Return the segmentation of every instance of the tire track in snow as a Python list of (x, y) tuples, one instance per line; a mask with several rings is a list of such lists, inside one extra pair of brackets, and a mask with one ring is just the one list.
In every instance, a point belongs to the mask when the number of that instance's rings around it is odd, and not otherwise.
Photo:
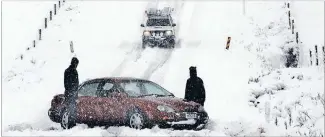
[[(157, 71), (159, 69), (163, 67), (170, 58), (174, 50), (175, 49), (161, 49), (163, 50), (158, 50), (157, 56), (155, 61), (154, 59), (152, 63), (151, 61), (148, 67), (145, 71), (142, 77), (142, 78), (146, 79), (150, 79), (153, 73)], [(179, 0), (175, 0), (167, 3), (162, 3), (163, 6), (164, 4), (174, 8), (173, 18), (176, 18), (177, 24), (178, 24), (175, 29), (176, 35), (177, 40), (176, 38), (177, 43), (175, 46), (175, 47), (179, 47), (180, 46), (179, 42), (180, 43), (178, 34), (179, 30), (180, 16), (182, 12), (182, 10), (184, 6), (184, 0), (178, 1)], [(160, 5), (161, 3), (160, 3), (156, 5)], [(166, 71), (165, 69), (164, 73)], [(161, 79), (163, 79), (162, 77)]]
[(174, 49), (160, 49), (162, 50), (157, 50), (156, 57), (152, 59), (152, 60), (149, 64), (142, 77), (144, 79), (150, 79), (151, 75), (157, 70), (163, 66), (164, 66), (165, 63), (169, 60)]
[(132, 61), (133, 61), (137, 62), (136, 61), (141, 58), (142, 53), (144, 50), (142, 49), (140, 44), (136, 44), (131, 50), (126, 53), (127, 56), (124, 59), (112, 72), (111, 75), (114, 76), (120, 76), (124, 69), (125, 67), (126, 69), (127, 64)]
[[(124, 69), (127, 65), (127, 63), (131, 62), (133, 58), (135, 62), (140, 58), (141, 58), (141, 57), (143, 50), (141, 47), (141, 43), (142, 42), (139, 42), (140, 44), (135, 44), (131, 50), (127, 52), (126, 53), (127, 56), (124, 59), (111, 73), (111, 76), (120, 76)], [(156, 5), (156, 3), (154, 2), (148, 2), (148, 4), (146, 6), (145, 10), (150, 8)], [(145, 18), (145, 15), (143, 15), (142, 20), (146, 19)], [(123, 44), (122, 44), (121, 46), (127, 46)], [(141, 34), (140, 32), (139, 34)]]
[[(149, 61), (149, 66), (145, 71), (142, 78), (149, 79), (154, 72), (158, 69), (162, 67), (168, 59), (169, 59), (173, 49), (168, 49), (166, 50), (162, 49), (162, 53), (158, 50), (157, 56), (155, 58), (156, 60)], [(126, 56), (119, 66), (118, 65), (115, 69), (111, 74), (113, 76), (120, 76), (124, 70), (124, 68), (127, 68), (127, 64), (130, 62), (137, 62), (142, 56), (143, 51), (145, 51), (141, 48), (141, 44), (138, 45), (133, 47), (127, 54), (129, 56)], [(176, 9), (176, 12), (175, 15), (177, 19), (179, 15), (180, 17), (180, 12), (184, 5), (184, 1), (182, 0), (181, 2), (175, 1), (173, 1), (169, 4), (171, 7)], [(156, 2), (149, 2), (146, 7), (146, 9), (152, 8), (156, 7), (157, 9), (160, 4), (159, 1), (154, 1)], [(177, 36), (179, 29), (179, 27), (177, 27), (176, 30), (177, 33), (176, 34)]]

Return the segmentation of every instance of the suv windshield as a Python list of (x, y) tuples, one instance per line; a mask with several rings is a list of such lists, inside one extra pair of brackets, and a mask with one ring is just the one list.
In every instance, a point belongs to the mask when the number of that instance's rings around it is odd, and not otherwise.
[(147, 24), (145, 25), (150, 26), (170, 26), (171, 25), (169, 19), (148, 19), (147, 22)]
[(120, 83), (120, 85), (129, 96), (136, 97), (149, 96), (154, 95), (158, 97), (159, 96), (173, 96), (173, 94), (169, 92), (160, 86), (152, 82), (146, 81), (145, 82), (141, 81), (126, 81), (128, 82), (124, 82)]

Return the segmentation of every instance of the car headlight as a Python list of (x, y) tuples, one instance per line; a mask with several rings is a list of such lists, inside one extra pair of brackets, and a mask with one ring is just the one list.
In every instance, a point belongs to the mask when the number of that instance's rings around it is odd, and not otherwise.
[(169, 35), (167, 36), (172, 35), (172, 31), (168, 30), (167, 32), (166, 30), (166, 35)]
[(200, 106), (198, 109), (199, 112), (204, 112), (205, 110), (203, 106)]
[(143, 35), (146, 36), (150, 36), (150, 32), (148, 31), (144, 31)]
[(174, 112), (176, 111), (172, 108), (167, 106), (160, 105), (158, 107), (157, 105), (157, 109), (160, 111), (165, 112)]

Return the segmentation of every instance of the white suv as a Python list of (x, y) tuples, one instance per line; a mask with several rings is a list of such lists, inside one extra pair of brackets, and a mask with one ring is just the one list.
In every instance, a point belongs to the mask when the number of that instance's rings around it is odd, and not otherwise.
[(174, 29), (176, 25), (173, 21), (171, 14), (172, 10), (173, 11), (170, 7), (166, 7), (162, 10), (154, 9), (153, 8), (146, 11), (145, 10), (146, 15), (144, 24), (140, 24), (143, 29), (142, 40), (142, 47), (145, 48), (146, 46), (155, 47), (159, 47), (174, 48), (175, 46), (175, 29)]

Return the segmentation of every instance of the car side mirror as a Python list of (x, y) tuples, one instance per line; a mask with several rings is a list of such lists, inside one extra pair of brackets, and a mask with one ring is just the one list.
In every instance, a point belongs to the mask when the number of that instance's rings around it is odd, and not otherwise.
[(139, 25), (142, 27), (144, 27), (144, 24)]
[(173, 27), (177, 25), (175, 24), (174, 22), (172, 25)]

